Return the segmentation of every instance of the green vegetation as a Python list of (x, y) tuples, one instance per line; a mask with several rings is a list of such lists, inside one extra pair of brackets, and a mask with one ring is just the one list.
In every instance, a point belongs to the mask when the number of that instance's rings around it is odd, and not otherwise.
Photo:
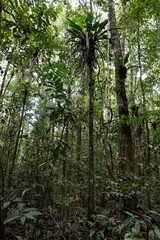
[(72, 1), (22, 0), (0, 0), (0, 151), (0, 240), (90, 240), (156, 240), (160, 239), (160, 133), (160, 50), (160, 2), (156, 0), (110, 0), (106, 1), (92, 0), (77, 1), (76, 7)]

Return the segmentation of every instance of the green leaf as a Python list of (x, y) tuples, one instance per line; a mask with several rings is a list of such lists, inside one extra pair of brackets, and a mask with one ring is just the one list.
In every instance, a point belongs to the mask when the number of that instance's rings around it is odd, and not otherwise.
[(104, 20), (101, 24), (100, 22), (98, 32), (99, 33), (104, 29), (108, 22), (108, 19)]
[(129, 57), (131, 53), (130, 50), (124, 57), (124, 64), (125, 66), (128, 61)]
[(16, 212), (12, 214), (5, 220), (4, 221), (3, 223), (4, 225), (10, 222), (11, 222), (16, 219), (19, 218), (19, 212)]
[(31, 219), (36, 219), (33, 217), (38, 216), (42, 214), (38, 211), (32, 211), (34, 212), (29, 212), (25, 214), (25, 217)]
[(99, 232), (102, 238), (104, 239), (104, 231), (101, 231)]
[(3, 209), (5, 209), (9, 206), (11, 202), (7, 202), (3, 203)]
[(0, 142), (0, 147), (2, 147), (4, 143), (1, 139)]
[(137, 221), (136, 220), (134, 227), (136, 231), (137, 234), (140, 230), (140, 223)]
[(25, 208), (24, 211), (25, 212), (27, 213), (28, 212), (38, 211), (37, 210), (36, 208)]
[(9, 0), (10, 3), (14, 10), (15, 7), (12, 1), (13, 0)]
[(70, 23), (71, 28), (77, 30), (78, 30), (82, 32), (82, 28), (77, 24), (76, 24), (72, 21), (69, 19), (68, 20)]
[(132, 233), (135, 234), (136, 232), (136, 230), (133, 226), (132, 228)]
[(18, 2), (19, 1), (15, 0), (15, 4), (17, 8), (18, 6)]
[(96, 31), (99, 26), (99, 22), (95, 22), (92, 27), (92, 31)]
[(22, 240), (24, 239), (20, 236), (16, 236), (17, 240)]
[(87, 14), (87, 22), (92, 23), (93, 19), (94, 19), (93, 15), (94, 14), (90, 12), (90, 13)]
[(132, 235), (131, 231), (130, 233), (126, 233), (124, 237), (127, 238)]
[(137, 66), (136, 62), (131, 62), (126, 64), (127, 69), (129, 69), (133, 67), (137, 67), (138, 69), (138, 64)]
[(155, 230), (154, 228), (154, 231), (159, 238), (160, 238), (160, 230), (156, 228)]
[(69, 29), (66, 31), (70, 32), (76, 39), (76, 37), (80, 39), (84, 37), (81, 36), (83, 36), (81, 32), (81, 34), (75, 30), (73, 29)]
[(149, 211), (149, 212), (157, 215), (160, 216), (160, 214), (154, 211)]
[(153, 230), (150, 230), (148, 235), (148, 239), (150, 240), (154, 239), (154, 235), (155, 235)]
[(127, 226), (129, 224), (133, 221), (133, 217), (128, 217), (130, 218), (125, 219), (122, 223), (123, 226)]
[(17, 203), (22, 201), (22, 199), (20, 198), (16, 198), (12, 201), (14, 202), (18, 202)]
[(26, 192), (30, 190), (28, 187), (27, 189), (25, 189), (22, 193), (21, 199), (22, 197), (23, 199), (23, 195), (24, 196)]
[(123, 66), (123, 63), (121, 59), (120, 60), (120, 56), (119, 58), (117, 55), (116, 60), (119, 66)]
[(22, 216), (20, 220), (21, 220), (22, 225), (24, 225), (26, 218), (25, 216)]
[(90, 232), (90, 237), (93, 237), (96, 231), (95, 232), (94, 230)]
[(53, 89), (51, 88), (47, 88), (49, 89), (45, 89), (45, 92), (53, 92)]

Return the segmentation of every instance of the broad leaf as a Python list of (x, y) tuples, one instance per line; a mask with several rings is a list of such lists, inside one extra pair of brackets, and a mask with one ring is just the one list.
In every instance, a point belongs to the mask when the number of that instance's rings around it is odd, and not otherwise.
[(160, 230), (156, 228), (155, 230), (154, 228), (154, 231), (159, 238), (160, 238)]
[(76, 24), (72, 21), (69, 19), (68, 20), (70, 23), (71, 28), (76, 30), (80, 30), (82, 33), (82, 28), (77, 24)]
[(90, 12), (89, 14), (88, 12), (87, 18), (87, 22), (92, 23), (93, 19), (94, 19), (93, 15), (94, 14)]
[(93, 237), (96, 232), (97, 231), (91, 231), (90, 233), (90, 237)]
[(136, 220), (134, 227), (134, 228), (136, 231), (137, 234), (140, 230), (140, 223), (137, 221)]
[(9, 0), (10, 3), (14, 10), (15, 7), (12, 0)]
[(25, 217), (30, 219), (34, 219), (35, 216), (38, 216), (42, 214), (38, 211), (32, 211), (34, 212), (29, 212), (25, 214)]
[(5, 202), (4, 204), (3, 202), (3, 206), (2, 209), (6, 209), (10, 204), (12, 202)]
[(99, 22), (95, 22), (92, 27), (92, 31), (96, 31), (97, 30), (99, 26)]
[(126, 226), (132, 222), (133, 221), (133, 217), (130, 217), (126, 219), (122, 222), (122, 226)]
[(98, 32), (99, 33), (104, 29), (108, 22), (108, 19), (104, 20), (101, 24), (100, 22)]
[(151, 240), (155, 239), (154, 238), (154, 234), (155, 235), (153, 230), (150, 230), (148, 235), (148, 239)]
[(131, 53), (130, 50), (124, 57), (124, 64), (125, 66), (128, 61), (129, 57)]
[(4, 221), (3, 223), (4, 225), (10, 222), (11, 222), (16, 219), (19, 218), (19, 212), (16, 212), (12, 214), (5, 220)]
[(24, 225), (25, 221), (26, 221), (26, 217), (24, 216), (22, 216), (20, 220), (21, 220), (22, 225)]

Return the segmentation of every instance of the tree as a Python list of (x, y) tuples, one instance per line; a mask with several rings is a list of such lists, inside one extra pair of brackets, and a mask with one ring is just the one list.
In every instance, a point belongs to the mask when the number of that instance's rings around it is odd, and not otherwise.
[[(76, 43), (80, 48), (81, 51), (84, 56), (84, 66), (86, 63), (88, 68), (89, 90), (89, 155), (88, 176), (88, 219), (92, 220), (91, 219), (91, 218), (94, 213), (94, 158), (94, 98), (95, 84), (95, 80), (93, 76), (94, 72), (94, 67), (96, 60), (96, 48), (98, 44), (98, 42), (106, 38), (105, 34), (106, 32), (107, 31), (103, 31), (108, 21), (106, 19), (103, 23), (95, 22), (93, 25), (93, 19), (94, 19), (92, 11), (90, 10), (91, 11), (87, 14), (86, 21), (86, 31), (82, 31), (82, 28), (78, 25), (70, 21), (72, 28), (72, 29), (68, 31), (71, 33), (72, 37), (72, 42)], [(92, 1), (90, 7), (92, 10)]]
[(134, 163), (134, 154), (133, 145), (132, 141), (131, 128), (129, 124), (127, 124), (127, 120), (129, 117), (128, 105), (127, 101), (125, 83), (126, 78), (127, 70), (124, 64), (125, 64), (126, 59), (122, 55), (122, 51), (120, 41), (120, 37), (118, 31), (116, 22), (116, 18), (114, 6), (114, 2), (113, 0), (109, 0), (109, 16), (110, 24), (111, 38), (111, 42), (113, 47), (114, 55), (115, 72), (116, 86), (116, 90), (117, 100), (119, 119), (120, 120), (119, 127), (119, 131), (120, 151), (120, 155), (122, 167), (123, 174), (127, 171), (133, 171), (134, 167), (133, 165)]
[[(159, 124), (160, 112), (159, 77), (160, 73), (159, 50), (159, 2), (154, 0), (115, 0), (102, 1), (96, 0), (81, 0), (74, 6), (73, 1), (15, 0), (4, 0), (1, 18), (1, 26), (0, 112), (0, 239), (73, 239), (124, 239), (134, 238), (153, 239), (158, 240), (160, 236), (159, 201), (159, 173), (160, 131)], [(101, 16), (109, 12), (109, 18), (101, 21)], [(146, 135), (146, 122), (150, 134)], [(8, 188), (8, 179), (11, 184)], [(131, 72), (126, 71), (131, 68)]]

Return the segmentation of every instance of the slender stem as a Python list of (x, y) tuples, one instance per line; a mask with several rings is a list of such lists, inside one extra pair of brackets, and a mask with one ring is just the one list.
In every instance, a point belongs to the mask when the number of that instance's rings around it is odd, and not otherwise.
[(2, 15), (3, 1), (4, 0), (0, 0), (0, 45), (1, 43), (1, 27)]

